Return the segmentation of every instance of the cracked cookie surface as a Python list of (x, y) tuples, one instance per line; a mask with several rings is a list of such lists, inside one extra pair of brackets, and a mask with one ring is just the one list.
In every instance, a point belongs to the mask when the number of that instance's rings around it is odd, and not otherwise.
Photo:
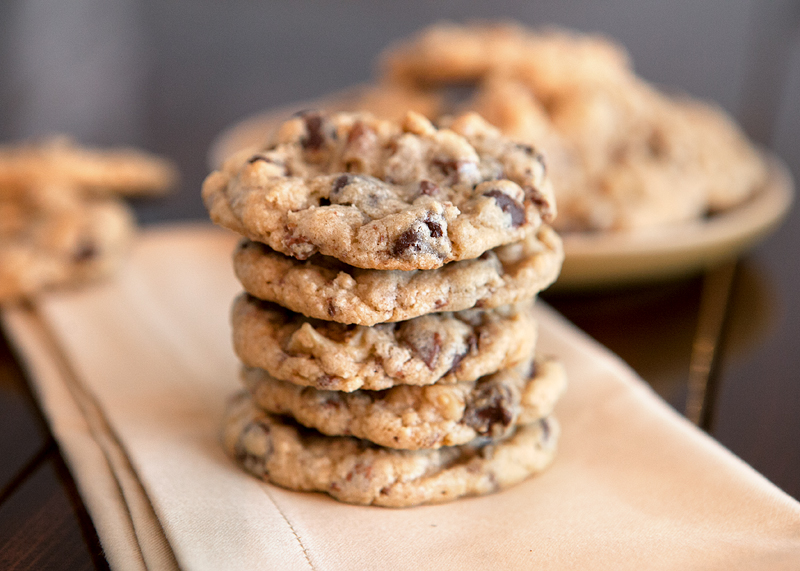
[(437, 128), (421, 115), (409, 112), (401, 123), (378, 119), (366, 113), (323, 114), (309, 111), (281, 125), (275, 144), (262, 151), (240, 153), (228, 159), (222, 169), (209, 175), (203, 185), (203, 198), (213, 221), (279, 252), (303, 260), (319, 252), (355, 267), (386, 270), (434, 269), (452, 261), (472, 259), (497, 246), (518, 241), (555, 217), (554, 195), (540, 155), (533, 147), (514, 143), (475, 114), (466, 114), (451, 121), (447, 128)]
[(557, 279), (563, 259), (563, 247), (556, 233), (547, 226), (542, 226), (539, 231), (516, 243), (498, 247), (476, 259), (453, 262), (434, 270), (416, 271), (366, 270), (348, 266), (328, 257), (316, 256), (303, 261), (280, 254), (257, 242), (243, 241), (234, 253), (234, 267), (237, 277), (247, 292), (258, 298), (276, 303), (306, 316), (325, 320), (364, 325), (405, 320), (434, 312), (458, 311), (474, 307), (492, 308), (529, 300)]
[(559, 430), (555, 419), (548, 417), (535, 423), (517, 428), (508, 438), (497, 443), (485, 444), (480, 442), (431, 450), (397, 450), (380, 447), (352, 437), (331, 437), (262, 411), (253, 405), (249, 395), (241, 394), (234, 398), (229, 407), (222, 440), (229, 455), (253, 475), (291, 490), (324, 492), (341, 501), (356, 504), (401, 507), (450, 501), (459, 497), (487, 494), (516, 484), (546, 468), (554, 458)]
[(398, 386), (382, 391), (359, 390), (349, 393), (303, 387), (272, 378), (263, 369), (243, 368), (242, 379), (257, 405), (270, 413), (290, 416), (303, 425), (333, 436), (355, 436), (389, 448), (417, 450), (464, 444), (479, 438), (498, 440), (508, 436), (516, 426), (529, 424), (549, 415), (566, 386), (566, 376), (562, 365), (553, 359), (537, 359), (481, 378), (477, 381), (423, 386)]
[(395, 385), (425, 385), (474, 380), (484, 375), (513, 366), (532, 356), (536, 340), (536, 323), (532, 316), (530, 302), (488, 310), (465, 310), (460, 312), (431, 314), (400, 322), (384, 323), (369, 327), (307, 318), (277, 305), (242, 294), (234, 303), (232, 314), (234, 350), (245, 365), (264, 369), (277, 379), (320, 389), (342, 391), (387, 389)]

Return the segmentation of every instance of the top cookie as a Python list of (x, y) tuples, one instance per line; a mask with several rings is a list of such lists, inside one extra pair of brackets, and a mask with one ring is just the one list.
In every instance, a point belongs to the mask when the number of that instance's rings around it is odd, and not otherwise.
[(366, 113), (341, 113), (330, 115), (308, 112), (287, 121), (278, 132), (276, 144), (261, 152), (235, 155), (203, 182), (203, 198), (214, 222), (290, 256), (303, 260), (318, 252), (359, 268), (390, 270), (435, 269), (450, 261), (472, 259), (492, 248), (520, 240), (556, 216), (553, 195), (540, 154), (531, 146), (513, 143), (474, 113), (453, 119), (448, 128), (437, 128), (419, 114), (409, 113), (401, 123), (378, 119)]

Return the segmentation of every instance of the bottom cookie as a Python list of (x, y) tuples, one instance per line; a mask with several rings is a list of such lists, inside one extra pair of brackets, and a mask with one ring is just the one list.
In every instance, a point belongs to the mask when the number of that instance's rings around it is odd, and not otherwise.
[(519, 428), (507, 439), (489, 445), (480, 440), (464, 445), (417, 451), (387, 449), (353, 437), (329, 437), (285, 419), (264, 412), (257, 408), (245, 392), (232, 399), (225, 421), (224, 442), (226, 450), (249, 472), (265, 480), (292, 490), (326, 492), (338, 500), (354, 504), (401, 507), (450, 501), (460, 497), (488, 494), (513, 485), (546, 468), (554, 458), (559, 430), (555, 419), (549, 417)]

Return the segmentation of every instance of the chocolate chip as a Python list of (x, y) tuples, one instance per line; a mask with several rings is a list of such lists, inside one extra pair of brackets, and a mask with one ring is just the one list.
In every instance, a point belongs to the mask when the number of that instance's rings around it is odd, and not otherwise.
[(508, 387), (500, 383), (493, 383), (489, 382), (477, 386), (468, 400), (464, 416), (465, 423), (472, 428), (480, 435), (496, 438), (504, 435), (508, 430), (514, 418), (513, 411), (513, 395)]
[(327, 198), (323, 197), (321, 197), (319, 201), (319, 206), (327, 206), (331, 205), (331, 201)]
[(314, 150), (318, 150), (324, 145), (324, 136), (322, 130), (322, 117), (318, 114), (314, 113), (304, 115), (304, 119), (306, 124), (306, 129), (307, 133), (305, 138), (301, 142), (301, 143), (305, 149)]
[(335, 322), (324, 322), (324, 325), (317, 330), (325, 337), (339, 343), (344, 342), (351, 338), (354, 334), (356, 329), (356, 324), (346, 324)]
[(422, 245), (420, 241), (420, 236), (417, 230), (412, 227), (401, 234), (395, 241), (392, 246), (391, 251), (392, 255), (398, 257), (406, 254), (409, 250), (418, 251), (422, 250)]
[(327, 303), (327, 311), (328, 315), (332, 318), (336, 315), (336, 307), (333, 299), (329, 299)]
[[(234, 451), (237, 461), (245, 467), (249, 471), (256, 474), (262, 474), (265, 470), (265, 466), (273, 452), (273, 444), (270, 435), (270, 428), (267, 424), (257, 421), (253, 421), (245, 427), (236, 443)], [(253, 454), (247, 449), (246, 442), (253, 439), (262, 439), (266, 442), (265, 451), (263, 456)]]
[(362, 122), (358, 120), (353, 126), (348, 134), (347, 141), (347, 145), (351, 145), (364, 135), (368, 133), (371, 129)]
[(439, 189), (438, 185), (428, 180), (422, 180), (419, 185), (419, 193), (423, 195), (432, 195), (436, 193)]
[(443, 159), (433, 159), (431, 164), (441, 170), (444, 175), (449, 176), (453, 174), (458, 172), (458, 168), (459, 166), (458, 161), (451, 159), (447, 160)]
[(435, 368), (437, 364), (442, 345), (442, 338), (438, 332), (434, 332), (432, 336), (426, 335), (414, 336), (410, 338), (403, 338), (403, 341), (409, 346), (416, 356), (420, 358), (431, 371)]
[(352, 175), (344, 174), (337, 177), (332, 186), (331, 194), (334, 195), (338, 194), (341, 190), (351, 182), (353, 178)]
[(73, 255), (74, 262), (79, 263), (87, 262), (95, 258), (98, 253), (97, 249), (94, 243), (88, 240), (85, 240), (80, 242)]
[(446, 374), (450, 374), (455, 372), (465, 357), (469, 355), (477, 350), (477, 339), (474, 335), (470, 335), (466, 341), (467, 347), (463, 352), (455, 354), (453, 357), (452, 363), (450, 368)]
[(539, 210), (543, 220), (550, 222), (554, 218), (553, 207), (552, 205), (542, 193), (532, 186), (527, 186), (523, 189), (528, 199), (536, 205)]
[(522, 205), (518, 202), (506, 194), (496, 189), (484, 193), (484, 196), (492, 197), (504, 213), (510, 214), (513, 227), (518, 227), (526, 222), (526, 214)]
[(437, 238), (442, 237), (443, 233), (441, 225), (437, 222), (431, 219), (430, 215), (425, 219), (424, 223), (428, 228), (430, 232), (430, 236), (433, 238)]

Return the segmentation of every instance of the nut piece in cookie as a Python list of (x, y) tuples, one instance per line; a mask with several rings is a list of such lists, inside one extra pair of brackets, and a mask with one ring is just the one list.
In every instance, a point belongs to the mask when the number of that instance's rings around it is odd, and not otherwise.
[(281, 125), (275, 145), (256, 153), (246, 152), (231, 157), (220, 170), (209, 175), (203, 186), (203, 198), (213, 221), (275, 250), (304, 261), (318, 252), (359, 268), (389, 270), (434, 269), (452, 261), (473, 259), (498, 246), (518, 241), (555, 217), (553, 194), (540, 154), (527, 145), (517, 145), (475, 114), (467, 114), (450, 121), (447, 127), (437, 127), (419, 114), (408, 113), (401, 122), (378, 119), (367, 113), (324, 114), (310, 110)]
[(549, 417), (516, 429), (508, 438), (496, 443), (474, 443), (431, 450), (398, 450), (383, 448), (355, 438), (326, 436), (286, 419), (266, 413), (255, 407), (247, 394), (240, 394), (230, 403), (224, 428), (223, 441), (228, 454), (253, 475), (291, 490), (324, 492), (341, 501), (354, 504), (401, 507), (450, 501), (460, 497), (486, 494), (512, 486), (545, 469), (554, 457), (559, 431), (555, 418)]

